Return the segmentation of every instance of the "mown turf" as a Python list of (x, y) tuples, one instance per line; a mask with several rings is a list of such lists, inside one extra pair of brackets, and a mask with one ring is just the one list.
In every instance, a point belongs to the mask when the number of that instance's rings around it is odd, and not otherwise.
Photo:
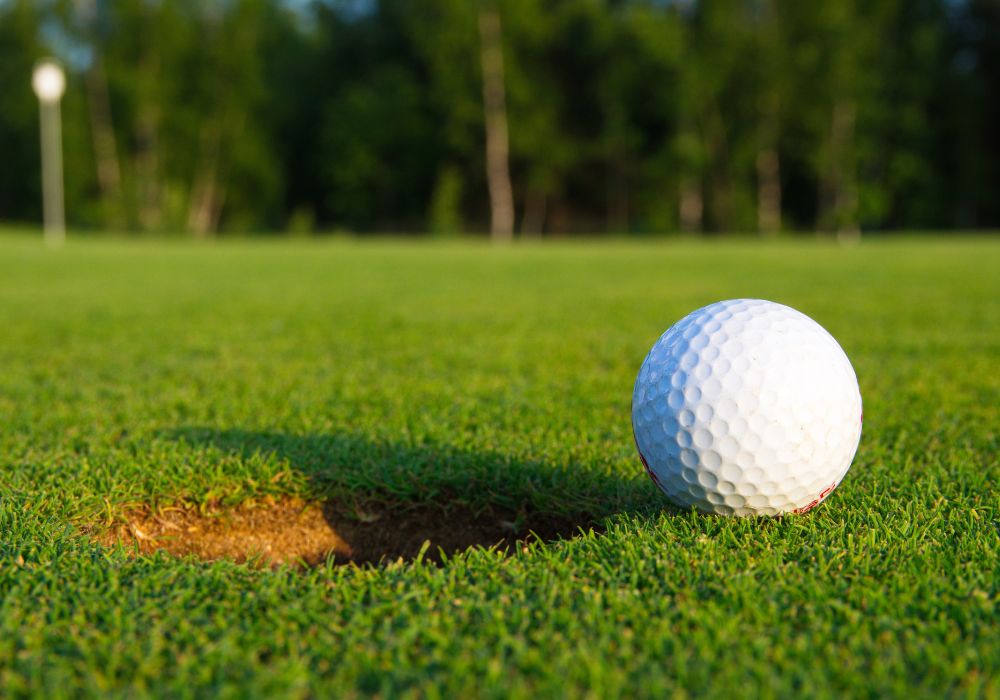
[[(499, 249), (464, 244), (235, 242), (220, 244), (78, 241), (53, 254), (26, 236), (7, 235), (0, 248), (0, 695), (301, 697), (363, 694), (437, 696), (996, 697), (1000, 692), (998, 427), (1000, 416), (1000, 240), (979, 238), (870, 240), (846, 250), (827, 242), (592, 243)], [(629, 403), (634, 376), (649, 346), (670, 323), (699, 305), (730, 297), (761, 297), (787, 303), (813, 316), (838, 338), (856, 366), (865, 404), (865, 430), (854, 466), (830, 500), (807, 515), (776, 520), (724, 519), (671, 510), (643, 474), (630, 438)], [(477, 548), (437, 566), (423, 561), (361, 569), (331, 565), (304, 572), (148, 557), (99, 548), (79, 533), (109, 524), (136, 504), (242, 502), (269, 494), (438, 507), (441, 512), (500, 509), (572, 519), (585, 527), (573, 540), (533, 544), (509, 557)]]

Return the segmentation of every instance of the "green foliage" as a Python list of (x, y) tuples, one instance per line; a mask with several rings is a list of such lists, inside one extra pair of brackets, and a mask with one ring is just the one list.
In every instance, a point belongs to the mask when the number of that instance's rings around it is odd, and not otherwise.
[(461, 209), (462, 183), (461, 177), (457, 169), (453, 167), (445, 167), (439, 177), (432, 197), (428, 228), (430, 232), (441, 235), (455, 235), (462, 231)]
[[(55, 257), (24, 235), (0, 240), (0, 534), (0, 693), (9, 696), (418, 696), (479, 697), (630, 696), (991, 697), (1000, 692), (997, 562), (1000, 557), (998, 480), (1000, 247), (990, 240), (871, 240), (849, 249), (822, 242), (531, 245), (495, 251), (464, 243), (234, 242), (217, 245), (75, 240)], [(697, 305), (742, 294), (776, 299), (807, 311), (838, 337), (857, 369), (865, 404), (865, 430), (854, 466), (832, 498), (806, 516), (772, 520), (726, 519), (673, 510), (641, 471), (630, 434), (628, 397), (643, 354), (666, 326)], [(507, 559), (478, 548), (439, 567), (418, 563), (364, 569), (325, 566), (305, 574), (153, 557), (137, 559), (90, 544), (79, 530), (104, 524), (134, 503), (238, 501), (285, 493), (438, 505), (501, 506), (570, 515), (585, 527), (577, 538), (533, 545)]]
[(38, 107), (31, 88), (31, 74), (34, 64), (43, 54), (39, 33), (40, 17), (31, 0), (20, 0), (6, 6), (0, 5), (0, 99), (0, 150), (4, 163), (0, 170), (0, 217), (7, 218), (15, 217), (37, 219), (41, 214), (40, 189), (40, 166), (38, 152)]
[[(533, 232), (810, 229), (999, 227), (1000, 151), (997, 134), (1000, 14), (990, 0), (833, 0), (816, 4), (787, 0), (496, 0), (501, 19), (512, 181), (517, 216), (526, 234)], [(385, 0), (306, 3), (288, 0), (32, 2), (9, 0), (0, 4), (0, 144), (7, 166), (0, 175), (0, 218), (32, 220), (39, 210), (34, 100), (27, 87), (30, 65), (44, 52), (62, 55), (72, 75), (64, 109), (68, 212), (72, 225), (154, 231), (192, 230), (197, 233), (283, 227), (294, 211), (314, 211), (318, 228), (424, 231), (442, 173), (455, 171), (463, 185), (457, 218), (480, 229), (490, 208), (485, 180), (479, 3), (466, 0)]]

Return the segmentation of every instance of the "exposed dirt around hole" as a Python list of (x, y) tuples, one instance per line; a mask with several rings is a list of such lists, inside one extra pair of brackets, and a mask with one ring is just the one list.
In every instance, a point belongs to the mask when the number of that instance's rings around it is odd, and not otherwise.
[(205, 560), (230, 559), (241, 563), (254, 558), (266, 565), (293, 564), (316, 566), (333, 555), (335, 563), (374, 563), (415, 558), (427, 540), (430, 544), (423, 559), (440, 562), (440, 549), (449, 555), (476, 546), (495, 546), (505, 550), (535, 535), (546, 541), (576, 536), (583, 522), (548, 516), (527, 517), (518, 521), (512, 514), (493, 511), (474, 513), (468, 509), (452, 508), (445, 511), (428, 507), (355, 509), (330, 502), (314, 503), (291, 497), (248, 503), (230, 509), (212, 508), (205, 510), (181, 506), (160, 509), (155, 514), (147, 509), (132, 510), (123, 521), (100, 535), (97, 540), (106, 546), (121, 543), (136, 548), (141, 555), (163, 550), (177, 556), (193, 556)]

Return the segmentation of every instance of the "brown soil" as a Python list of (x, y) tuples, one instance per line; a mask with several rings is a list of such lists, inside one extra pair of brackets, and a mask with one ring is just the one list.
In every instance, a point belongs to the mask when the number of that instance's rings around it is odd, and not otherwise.
[(290, 564), (312, 566), (326, 562), (332, 556), (336, 564), (357, 564), (414, 559), (428, 541), (423, 559), (440, 562), (440, 549), (448, 555), (474, 546), (493, 547), (508, 551), (519, 542), (537, 537), (547, 541), (575, 536), (582, 522), (545, 516), (523, 518), (518, 523), (510, 513), (478, 512), (453, 507), (447, 511), (425, 507), (394, 508), (384, 507), (359, 509), (331, 503), (317, 503), (291, 498), (246, 503), (230, 509), (181, 506), (162, 508), (155, 512), (141, 508), (126, 513), (123, 521), (96, 538), (104, 545), (123, 544), (143, 555), (162, 550), (177, 556), (193, 556), (205, 560), (230, 559), (241, 563), (252, 559), (264, 565)]

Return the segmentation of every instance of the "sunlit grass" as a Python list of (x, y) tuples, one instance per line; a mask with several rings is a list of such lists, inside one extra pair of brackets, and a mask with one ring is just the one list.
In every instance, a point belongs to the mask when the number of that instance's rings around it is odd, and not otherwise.
[[(623, 695), (987, 696), (998, 693), (998, 396), (1000, 392), (1000, 245), (995, 239), (884, 239), (845, 249), (826, 241), (755, 243), (750, 241), (569, 243), (501, 249), (475, 244), (244, 241), (218, 244), (77, 240), (53, 255), (32, 238), (7, 236), (0, 249), (0, 693), (154, 694), (325, 695), (344, 690), (392, 695), (431, 688), (447, 697), (574, 694)], [(830, 500), (806, 516), (781, 520), (729, 520), (674, 511), (643, 475), (631, 441), (628, 409), (633, 379), (647, 349), (665, 328), (694, 307), (731, 297), (762, 297), (789, 304), (813, 316), (837, 337), (857, 369), (865, 405), (864, 433), (855, 465)], [(327, 566), (305, 574), (157, 558), (135, 559), (91, 545), (79, 532), (115, 519), (135, 504), (239, 502), (269, 494), (436, 506), (542, 512), (607, 527), (561, 543), (536, 544), (510, 558), (475, 549), (440, 567), (416, 563), (369, 570)]]

